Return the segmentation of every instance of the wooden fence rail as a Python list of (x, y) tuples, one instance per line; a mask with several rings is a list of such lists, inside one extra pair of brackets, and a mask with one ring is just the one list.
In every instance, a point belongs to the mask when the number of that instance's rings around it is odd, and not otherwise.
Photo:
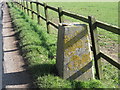
[[(33, 14), (37, 15), (38, 19), (37, 18), (39, 25), (40, 23), (40, 19), (44, 19), (42, 20), (46, 21), (47, 31), (49, 34), (50, 30), (50, 26), (48, 25), (51, 25), (57, 29), (58, 29), (58, 25), (49, 20), (49, 16), (48, 9), (52, 10), (58, 13), (59, 17), (59, 23), (65, 22), (64, 21), (64, 17), (63, 17), (64, 15), (75, 19), (80, 20), (89, 24), (90, 31), (92, 44), (92, 49), (94, 56), (95, 65), (96, 73), (96, 77), (99, 79), (103, 78), (102, 77), (101, 59), (99, 58), (103, 58), (111, 64), (117, 68), (120, 69), (120, 63), (117, 62), (109, 56), (105, 54), (101, 51), (99, 49), (97, 31), (97, 27), (98, 27), (111, 32), (116, 34), (120, 35), (120, 28), (116, 26), (112, 25), (96, 20), (95, 19), (93, 16), (88, 16), (88, 18), (84, 16), (73, 13), (63, 10), (62, 9), (61, 7), (58, 8), (50, 6), (45, 3), (43, 3), (32, 1), (27, 1), (26, 5), (24, 4), (25, 0), (23, 0), (23, 3), (21, 3), (14, 1), (14, 3), (22, 7), (21, 9), (22, 9), (25, 13), (27, 9), (28, 14), (29, 16), (29, 12), (31, 12), (32, 18), (33, 19), (34, 19), (34, 15)], [(41, 14), (40, 16), (39, 6), (40, 6), (44, 7), (45, 15), (45, 16), (44, 18)], [(36, 7), (36, 13), (33, 9), (33, 3), (35, 3)], [(30, 5), (31, 9), (28, 8), (28, 2)]]

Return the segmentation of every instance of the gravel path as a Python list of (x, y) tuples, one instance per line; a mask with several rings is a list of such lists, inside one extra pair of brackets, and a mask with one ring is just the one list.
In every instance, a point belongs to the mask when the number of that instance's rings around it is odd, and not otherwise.
[(31, 87), (32, 83), (32, 79), (28, 72), (27, 71), (24, 67), (26, 66), (22, 57), (20, 54), (19, 48), (17, 46), (18, 41), (17, 41), (15, 37), (15, 33), (12, 27), (11, 20), (10, 15), (9, 17), (9, 12), (7, 7), (6, 4), (4, 8), (3, 12), (4, 10), (3, 19), (3, 43), (4, 55), (3, 68), (4, 66), (3, 70), (4, 68), (3, 73), (4, 71), (3, 78), (3, 87), (6, 88), (31, 88), (32, 86)]

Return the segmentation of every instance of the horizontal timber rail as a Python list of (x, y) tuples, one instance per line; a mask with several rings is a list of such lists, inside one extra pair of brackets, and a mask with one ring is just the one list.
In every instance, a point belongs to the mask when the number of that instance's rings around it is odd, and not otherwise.
[(46, 18), (40, 15), (36, 12), (28, 8), (21, 4), (17, 2), (16, 3), (20, 5), (26, 9), (37, 15), (41, 18), (46, 21)]
[(57, 11), (59, 10), (54, 7), (48, 6), (47, 4), (47, 8), (48, 8), (54, 11), (59, 12)]
[[(45, 5), (39, 2), (32, 1), (30, 2), (36, 3), (42, 6), (43, 6)], [(24, 0), (24, 1), (25, 1), (26, 0)]]
[(58, 25), (54, 23), (51, 21), (49, 21), (49, 25), (50, 24), (56, 28), (57, 29), (58, 29)]
[(67, 16), (71, 17), (75, 19), (80, 20), (84, 22), (88, 23), (88, 18), (84, 16), (75, 14), (67, 11), (63, 10), (63, 14)]
[[(97, 22), (96, 26), (102, 29), (104, 29), (108, 31), (112, 32), (116, 34), (119, 34), (120, 36), (120, 28), (116, 26), (105, 23), (100, 21), (96, 20), (96, 24)], [(89, 21), (87, 17), (73, 13), (63, 10), (63, 12), (62, 10), (63, 15), (74, 18), (75, 19), (80, 20), (84, 22), (89, 23)], [(58, 12), (58, 9), (54, 7), (47, 5), (46, 8), (50, 9), (56, 12)], [(42, 6), (43, 6), (45, 5), (39, 2), (31, 1), (32, 3), (36, 3)], [(31, 11), (37, 15), (40, 15), (35, 12), (29, 9)], [(21, 5), (20, 3), (16, 2), (17, 3)], [(25, 9), (27, 9), (26, 6)], [(24, 7), (23, 4), (22, 6)], [(24, 0), (24, 1), (25, 1), (26, 0)]]
[(120, 64), (113, 59), (109, 56), (105, 54), (101, 51), (100, 54), (100, 56), (110, 63), (111, 64), (117, 68), (120, 69)]
[(120, 28), (119, 28), (116, 26), (105, 23), (97, 20), (96, 23), (97, 23), (97, 27), (101, 28), (114, 33), (117, 34), (119, 34), (120, 36)]
[[(95, 63), (96, 75), (98, 79), (101, 79), (101, 72), (100, 74), (101, 69), (100, 71), (101, 66), (99, 64), (99, 59), (102, 58), (103, 58), (108, 62), (117, 68), (120, 69), (120, 63), (117, 62), (109, 56), (105, 54), (101, 51), (99, 50), (97, 35), (97, 27), (113, 33), (120, 35), (120, 28), (116, 26), (112, 25), (96, 20), (92, 16), (88, 16), (88, 18), (84, 16), (69, 12), (61, 9), (60, 7), (58, 8), (51, 6), (47, 5), (46, 3), (42, 3), (33, 1), (28, 1), (26, 2), (31, 4), (31, 9), (28, 8), (24, 5), (26, 4), (23, 4), (26, 0), (22, 0), (24, 1), (23, 3), (21, 2), (22, 3), (18, 2), (13, 2), (16, 4), (23, 7), (25, 11), (26, 10), (30, 11), (33, 15), (34, 14), (38, 16), (38, 17), (38, 23), (40, 19), (39, 18), (44, 19), (42, 20), (46, 21), (47, 30), (48, 30), (47, 32), (49, 33), (49, 25), (51, 25), (57, 29), (58, 29), (58, 24), (55, 23), (49, 20), (49, 18), (48, 9), (52, 10), (58, 13), (59, 17), (59, 23), (63, 23), (64, 21), (63, 15), (64, 16), (66, 16), (79, 20), (89, 24), (90, 29), (91, 39), (92, 44), (91, 47), (94, 55)], [(37, 6), (42, 6), (44, 9), (45, 13), (45, 17), (41, 16), (40, 13), (36, 12), (32, 9), (32, 3), (36, 4), (37, 10), (36, 10), (37, 12), (39, 7)]]

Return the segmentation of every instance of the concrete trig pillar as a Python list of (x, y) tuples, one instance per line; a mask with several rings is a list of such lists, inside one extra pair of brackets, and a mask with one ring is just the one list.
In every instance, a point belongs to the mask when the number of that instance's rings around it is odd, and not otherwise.
[(90, 45), (88, 37), (88, 33), (87, 26), (86, 24), (72, 23), (63, 23), (59, 25), (58, 35), (57, 52), (56, 68), (57, 68), (59, 76), (65, 79), (73, 80), (77, 79), (75, 80), (86, 80), (91, 79), (93, 78), (92, 61), (91, 56)]

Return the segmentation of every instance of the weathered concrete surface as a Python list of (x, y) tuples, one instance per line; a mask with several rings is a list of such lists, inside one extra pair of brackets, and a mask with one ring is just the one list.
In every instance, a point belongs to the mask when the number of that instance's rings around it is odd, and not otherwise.
[(0, 90), (2, 89), (2, 63), (3, 55), (2, 52), (3, 54), (2, 49), (2, 3), (0, 1)]
[(18, 47), (17, 46), (18, 41), (16, 40), (15, 36), (15, 32), (12, 27), (11, 20), (10, 16), (9, 15), (7, 6), (6, 5), (4, 9), (3, 12), (4, 10), (3, 19), (3, 41), (4, 55), (3, 68), (4, 66), (3, 70), (4, 69), (3, 73), (4, 71), (3, 76), (3, 87), (6, 88), (31, 88), (32, 86), (31, 87), (32, 83), (32, 79), (28, 72), (27, 72), (26, 68), (23, 67), (27, 67), (26, 66), (24, 62), (24, 60), (20, 54), (20, 51)]
[(75, 23), (74, 25), (70, 24), (66, 26), (63, 26), (63, 24), (59, 26), (58, 41), (57, 57), (57, 61), (56, 66), (59, 74), (62, 78), (72, 80), (76, 79), (79, 80), (87, 80), (93, 78), (92, 65), (91, 55), (89, 42), (88, 38), (88, 34), (87, 25), (83, 24), (79, 24)]

